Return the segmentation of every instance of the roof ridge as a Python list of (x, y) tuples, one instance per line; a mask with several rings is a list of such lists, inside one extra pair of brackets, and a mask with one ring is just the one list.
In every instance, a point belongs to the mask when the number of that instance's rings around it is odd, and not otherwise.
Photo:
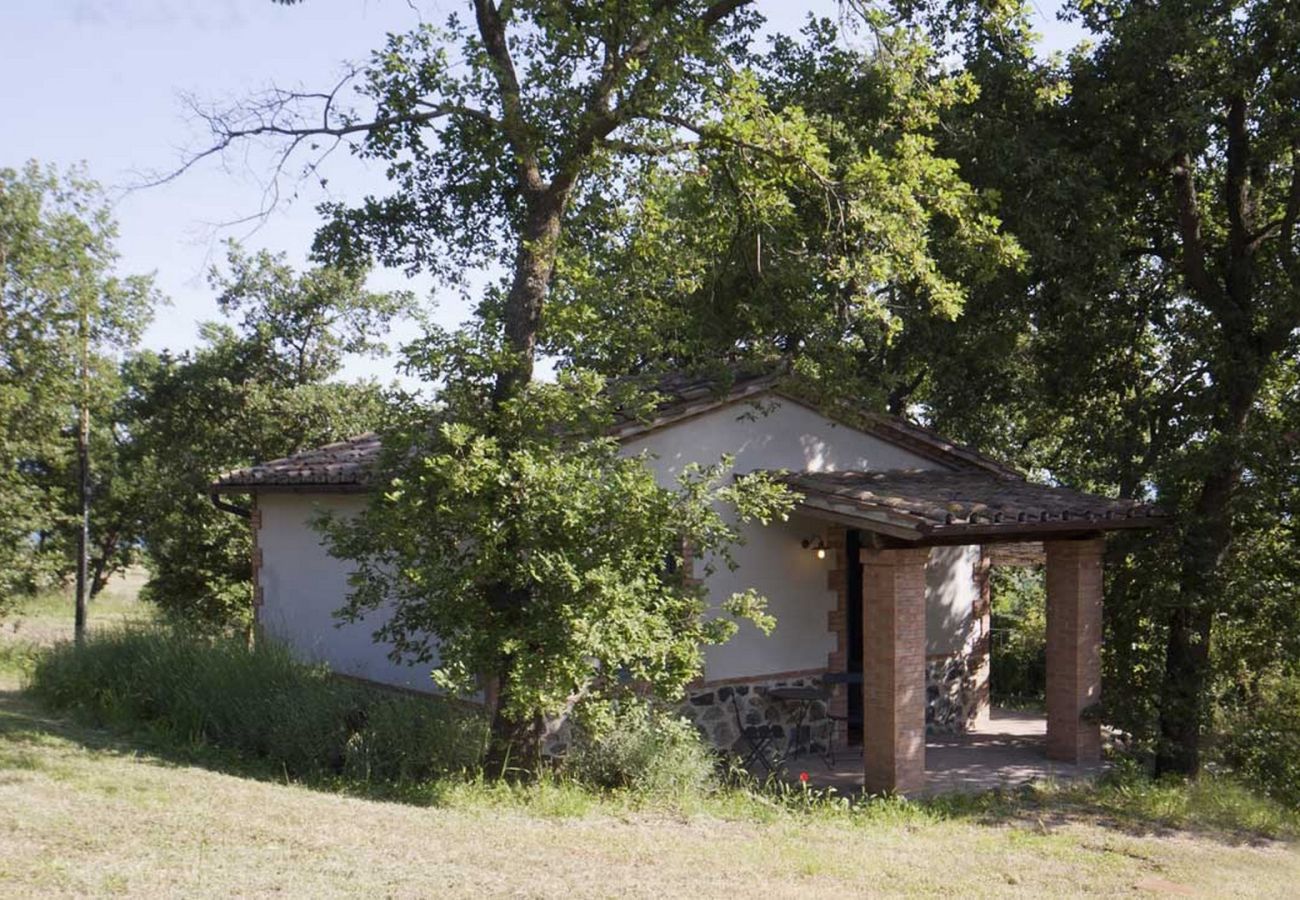
[[(769, 365), (748, 370), (731, 367), (724, 378), (681, 371), (658, 375), (630, 375), (610, 380), (609, 384), (643, 384), (645, 389), (662, 397), (648, 418), (637, 418), (627, 411), (606, 433), (620, 442), (732, 404), (772, 394), (803, 406), (824, 417), (960, 471), (983, 471), (1003, 478), (1025, 480), (1025, 474), (977, 450), (947, 438), (932, 429), (899, 416), (855, 406), (851, 402), (829, 403), (811, 396), (805, 384), (803, 391), (787, 365)], [(213, 482), (213, 488), (266, 484), (290, 484), (307, 485), (318, 483), (311, 472), (294, 472), (295, 465), (321, 467), (324, 483), (361, 485), (365, 474), (361, 469), (369, 460), (329, 457), (355, 447), (359, 453), (376, 453), (378, 448), (366, 448), (365, 441), (382, 441), (375, 431), (368, 432), (274, 459), (222, 472)]]

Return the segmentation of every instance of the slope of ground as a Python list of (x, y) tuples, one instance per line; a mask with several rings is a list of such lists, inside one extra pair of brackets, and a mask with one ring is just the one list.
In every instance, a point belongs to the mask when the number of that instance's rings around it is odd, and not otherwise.
[[(526, 796), (480, 785), (454, 789), (433, 808), (363, 799), (229, 773), (240, 767), (186, 753), (155, 755), (153, 745), (50, 714), (21, 693), (19, 672), (31, 647), (70, 636), (70, 606), (63, 598), (28, 603), (0, 627), (0, 896), (132, 895), (137, 896), (616, 896), (645, 897), (761, 895), (765, 897), (872, 895), (1039, 896), (1134, 893), (1292, 897), (1300, 875), (1300, 858), (1290, 844), (1257, 837), (1278, 828), (1250, 825), (1254, 801), (1189, 816), (1110, 794), (1105, 804), (1066, 796), (1041, 803), (936, 807), (888, 804), (859, 819), (793, 812), (755, 797), (730, 810), (724, 800), (688, 813), (647, 812), (561, 788)], [(126, 583), (92, 607), (93, 627), (149, 620)], [(1168, 822), (1234, 822), (1230, 829), (1173, 829)]]
[(1152, 831), (1117, 822), (1058, 815), (1003, 821), (909, 817), (854, 826), (783, 815), (768, 823), (646, 813), (555, 815), (488, 802), (429, 808), (359, 799), (223, 774), (144, 755), (118, 737), (47, 715), (15, 691), (12, 676), (0, 696), (0, 894), (40, 896), (97, 894), (337, 896), (341, 895), (724, 896), (756, 892), (770, 897), (917, 894), (1044, 896), (1142, 891), (1286, 897), (1300, 877), (1300, 859), (1288, 845), (1236, 836)]

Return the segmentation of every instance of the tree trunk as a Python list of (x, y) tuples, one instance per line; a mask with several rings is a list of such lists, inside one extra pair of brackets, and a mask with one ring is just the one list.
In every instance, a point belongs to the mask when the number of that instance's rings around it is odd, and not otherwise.
[[(537, 335), (554, 268), (566, 195), (548, 191), (533, 196), (516, 256), (515, 270), (503, 313), (504, 343), (512, 358), (498, 376), (494, 389), (493, 402), (497, 408), (516, 396), (532, 380)], [(489, 711), (491, 722), (485, 769), (492, 775), (505, 776), (512, 772), (533, 772), (540, 760), (539, 731), (534, 721), (512, 719), (508, 711), (511, 697), (511, 659), (505, 656), (489, 676), (494, 688), (495, 702)], [(496, 584), (488, 589), (493, 598), (494, 614), (506, 617), (529, 601), (528, 591), (506, 584)]]
[(517, 776), (528, 776), (535, 772), (540, 762), (540, 731), (531, 719), (516, 719), (508, 714), (507, 709), (510, 699), (509, 658), (498, 667), (501, 673), (493, 679), (495, 684), (495, 702), (491, 704), (488, 746), (483, 769), (492, 777), (507, 778)]
[(516, 255), (514, 273), (503, 311), (504, 340), (505, 348), (513, 357), (497, 379), (493, 400), (499, 405), (512, 397), (532, 379), (537, 333), (540, 326), (542, 312), (553, 274), (566, 197), (548, 191), (532, 197)]
[(1263, 360), (1246, 361), (1234, 353), (1232, 378), (1225, 386), (1230, 394), (1217, 426), (1219, 445), (1210, 471), (1203, 479), (1199, 496), (1182, 538), (1178, 604), (1170, 613), (1164, 678), (1160, 702), (1160, 740), (1156, 761), (1156, 774), (1198, 775), (1200, 764), (1202, 733), (1207, 714), (1214, 598), (1219, 596), (1219, 571), (1233, 541), (1232, 501), (1243, 471), (1240, 443), (1264, 373)]
[(77, 450), (79, 475), (78, 479), (79, 519), (77, 537), (77, 549), (74, 635), (77, 645), (84, 642), (87, 620), (87, 605), (89, 581), (89, 539), (90, 517), (89, 490), (89, 455), (86, 434), (88, 429), (87, 412), (83, 407), (78, 433)]
[(77, 438), (79, 523), (77, 537), (77, 547), (74, 628), (74, 640), (77, 645), (84, 644), (87, 620), (87, 595), (89, 583), (90, 479), (89, 428), (90, 418), (88, 401), (89, 387), (88, 359), (89, 343), (88, 325), (84, 311), (81, 324), (80, 396)]
[(91, 600), (97, 597), (106, 587), (113, 574), (111, 561), (118, 545), (118, 533), (112, 532), (103, 540), (98, 548), (98, 554), (90, 563), (91, 569), (89, 595)]

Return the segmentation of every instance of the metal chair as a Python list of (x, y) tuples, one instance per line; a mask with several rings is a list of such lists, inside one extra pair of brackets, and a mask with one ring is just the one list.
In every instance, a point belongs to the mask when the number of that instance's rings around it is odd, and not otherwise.
[(733, 692), (731, 700), (741, 739), (747, 747), (747, 751), (741, 756), (741, 766), (748, 769), (757, 762), (770, 776), (779, 768), (783, 761), (782, 755), (776, 743), (782, 735), (781, 726), (764, 724), (756, 725), (746, 725), (736, 696)]
[[(862, 728), (863, 718), (860, 712), (855, 715), (846, 714), (842, 715), (827, 714), (832, 724), (830, 739), (827, 746), (827, 757), (830, 764), (834, 765), (835, 760), (834, 751), (837, 735), (842, 730), (845, 746), (848, 740), (848, 730), (853, 727)], [(861, 686), (863, 682), (862, 672), (829, 672), (822, 676), (822, 683), (830, 692), (839, 685), (850, 686)], [(862, 752), (861, 744), (858, 751)]]

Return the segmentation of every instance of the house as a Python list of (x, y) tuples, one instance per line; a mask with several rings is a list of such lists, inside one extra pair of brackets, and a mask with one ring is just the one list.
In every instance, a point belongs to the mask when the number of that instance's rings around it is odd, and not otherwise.
[[(738, 720), (789, 725), (810, 708), (776, 701), (767, 692), (775, 686), (812, 684), (840, 672), (831, 702), (814, 706), (813, 714), (860, 724), (867, 789), (913, 791), (924, 781), (925, 731), (965, 731), (989, 715), (989, 559), (992, 546), (1033, 541), (1045, 547), (1048, 597), (1047, 747), (1051, 758), (1082, 764), (1100, 757), (1100, 728), (1087, 709), (1100, 701), (1102, 535), (1112, 530), (1155, 527), (1164, 520), (1154, 508), (1030, 482), (1009, 467), (901, 418), (871, 413), (829, 414), (769, 377), (735, 378), (728, 385), (676, 376), (656, 387), (665, 400), (650, 420), (623, 420), (613, 433), (630, 455), (649, 450), (657, 476), (668, 485), (683, 466), (732, 454), (737, 474), (763, 469), (777, 473), (803, 498), (788, 521), (746, 527), (735, 571), (721, 567), (706, 585), (714, 599), (751, 586), (765, 594), (778, 624), (770, 636), (745, 623), (730, 643), (707, 648), (704, 674), (683, 707), (714, 743), (727, 748), (737, 739)], [(221, 475), (212, 485), (213, 496), (251, 493), (256, 617), (263, 633), (285, 642), (303, 657), (324, 660), (338, 673), (419, 690), (432, 690), (426, 671), (394, 663), (372, 639), (375, 621), (338, 626), (332, 614), (345, 603), (348, 565), (328, 555), (310, 521), (319, 508), (345, 514), (363, 505), (367, 474), (379, 453), (377, 437), (368, 435)]]

